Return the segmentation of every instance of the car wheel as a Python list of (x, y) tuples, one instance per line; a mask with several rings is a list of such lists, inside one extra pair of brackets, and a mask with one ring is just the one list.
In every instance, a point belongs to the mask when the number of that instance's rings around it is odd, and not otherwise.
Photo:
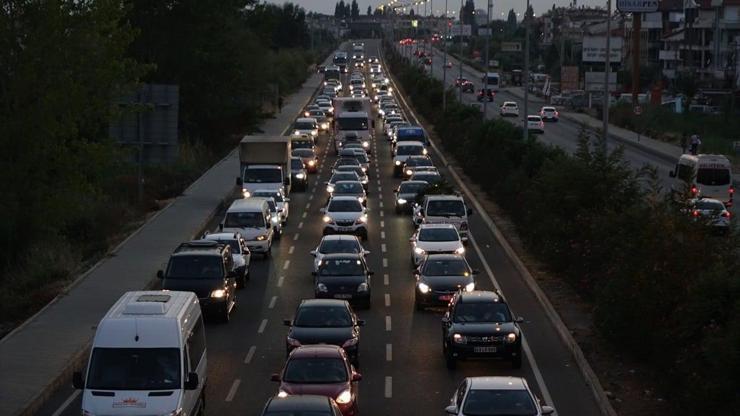
[(245, 287), (247, 278), (246, 276), (246, 272), (238, 279), (237, 284), (237, 289), (241, 289)]
[(424, 309), (424, 308), (423, 304), (420, 303), (418, 299), (418, 295), (416, 296), (415, 297), (415, 310), (418, 311), (423, 311)]
[(448, 369), (453, 370), (456, 368), (456, 361), (455, 357), (453, 357), (451, 352), (448, 352), (445, 354), (446, 366)]
[(282, 228), (280, 231), (275, 233), (275, 237), (273, 237), (277, 240), (280, 240), (282, 235)]
[(522, 360), (521, 353), (512, 359), (512, 368), (516, 369), (520, 369), (522, 366)]
[(224, 323), (228, 323), (230, 320), (230, 310), (228, 306), (229, 305), (225, 305), (221, 314), (221, 321)]

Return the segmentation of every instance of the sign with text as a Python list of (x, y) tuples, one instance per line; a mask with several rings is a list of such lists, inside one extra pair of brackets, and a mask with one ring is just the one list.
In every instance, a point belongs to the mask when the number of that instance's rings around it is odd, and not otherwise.
[(472, 30), (471, 25), (463, 25), (455, 24), (450, 27), (450, 36), (471, 36), (472, 32)]
[[(604, 91), (605, 72), (585, 72), (584, 82), (586, 91)], [(617, 76), (616, 72), (609, 72), (609, 91), (617, 91)]]
[(489, 28), (478, 28), (478, 36), (483, 37), (490, 37), (492, 34), (492, 30)]
[(648, 13), (657, 11), (659, 6), (659, 0), (617, 0), (617, 9), (622, 12), (627, 13)]
[(501, 45), (501, 51), (504, 52), (522, 52), (522, 47), (521, 42), (502, 42)]
[[(606, 62), (606, 36), (586, 36), (583, 38), (582, 53), (582, 62)], [(622, 55), (623, 41), (622, 37), (611, 37), (610, 44), (610, 63), (617, 63), (621, 62)]]

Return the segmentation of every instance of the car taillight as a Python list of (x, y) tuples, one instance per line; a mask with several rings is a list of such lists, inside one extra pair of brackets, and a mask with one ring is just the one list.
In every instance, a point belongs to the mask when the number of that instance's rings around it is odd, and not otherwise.
[(691, 191), (692, 194), (697, 194), (698, 192), (698, 188), (696, 186), (692, 186)]
[(725, 211), (720, 214), (722, 217), (729, 218), (731, 217), (731, 213), (729, 211)]
[(692, 213), (693, 217), (698, 217), (700, 216), (700, 212), (697, 210), (693, 210)]
[(729, 194), (732, 195), (733, 195), (735, 191), (734, 186), (730, 186), (729, 190)]

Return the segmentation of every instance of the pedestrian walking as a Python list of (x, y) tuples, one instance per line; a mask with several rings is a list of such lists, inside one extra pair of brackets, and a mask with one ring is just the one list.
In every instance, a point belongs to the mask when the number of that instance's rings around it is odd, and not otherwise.
[(690, 151), (692, 155), (694, 155), (698, 154), (698, 150), (700, 145), (701, 145), (701, 141), (698, 134), (693, 134), (691, 137), (690, 147)]
[(680, 145), (682, 149), (682, 154), (685, 154), (687, 149), (688, 141), (687, 133), (685, 131), (682, 135), (680, 142)]
[(281, 95), (279, 98), (278, 96), (278, 109), (280, 113), (282, 111), (283, 103), (283, 99)]

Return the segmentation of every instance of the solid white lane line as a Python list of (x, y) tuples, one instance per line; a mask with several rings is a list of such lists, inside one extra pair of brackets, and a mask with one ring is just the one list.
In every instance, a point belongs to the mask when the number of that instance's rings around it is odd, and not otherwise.
[[(526, 335), (522, 334), (522, 349), (530, 365), (545, 402), (552, 406), (555, 406), (550, 393), (545, 382), (540, 369), (526, 339)], [(503, 292), (488, 262), (484, 256), (480, 248), (473, 237), (472, 233), (469, 233), (469, 241), (478, 255), (485, 270), (496, 289), (503, 294)]]
[(384, 243), (382, 244), (381, 245), (381, 252), (385, 253), (387, 251), (387, 247), (385, 243)]
[(272, 297), (269, 303), (268, 308), (269, 309), (273, 309), (275, 305), (277, 300), (277, 296), (272, 296)]
[(60, 406), (52, 415), (53, 416), (60, 416), (75, 399), (81, 394), (82, 390), (75, 390)]
[(392, 344), (386, 344), (386, 361), (392, 361)]
[(383, 258), (382, 261), (384, 269), (385, 268), (389, 267), (388, 266), (388, 262), (387, 258)]
[(390, 332), (392, 329), (391, 317), (390, 315), (386, 315), (385, 320), (385, 328), (387, 332)]
[(385, 300), (385, 305), (386, 307), (390, 307), (391, 301), (390, 294), (386, 293), (384, 296)]
[(284, 280), (284, 276), (280, 276), (277, 283), (277, 287), (282, 287)]
[(299, 239), (299, 235), (301, 234), (297, 233), (294, 236), (293, 240), (296, 241)]
[(390, 376), (386, 376), (385, 379), (385, 383), (384, 394), (385, 398), (392, 398), (392, 377)]
[(287, 270), (289, 268), (290, 264), (290, 260), (285, 260), (283, 268), (283, 270)]
[(385, 239), (386, 238), (385, 236), (385, 232), (383, 231), (381, 231), (380, 235), (381, 239)]
[(303, 218), (305, 219), (307, 216), (307, 212), (303, 212), (302, 217)]
[(239, 379), (235, 379), (231, 386), (231, 387), (227, 395), (225, 400), (226, 402), (230, 402), (232, 401), (241, 382), (241, 380)]
[(265, 329), (268, 322), (268, 320), (267, 319), (263, 319), (259, 327), (257, 333), (258, 331), (258, 335), (259, 334), (263, 333)]
[(293, 254), (295, 247), (296, 246), (290, 246), (288, 253), (289, 254)]
[(302, 220), (301, 223), (300, 221), (297, 228), (299, 229), (302, 229), (303, 225), (303, 224)]
[(254, 345), (250, 347), (246, 356), (244, 360), (244, 364), (249, 364), (251, 361), (254, 355), (256, 350), (256, 345), (255, 347)]

